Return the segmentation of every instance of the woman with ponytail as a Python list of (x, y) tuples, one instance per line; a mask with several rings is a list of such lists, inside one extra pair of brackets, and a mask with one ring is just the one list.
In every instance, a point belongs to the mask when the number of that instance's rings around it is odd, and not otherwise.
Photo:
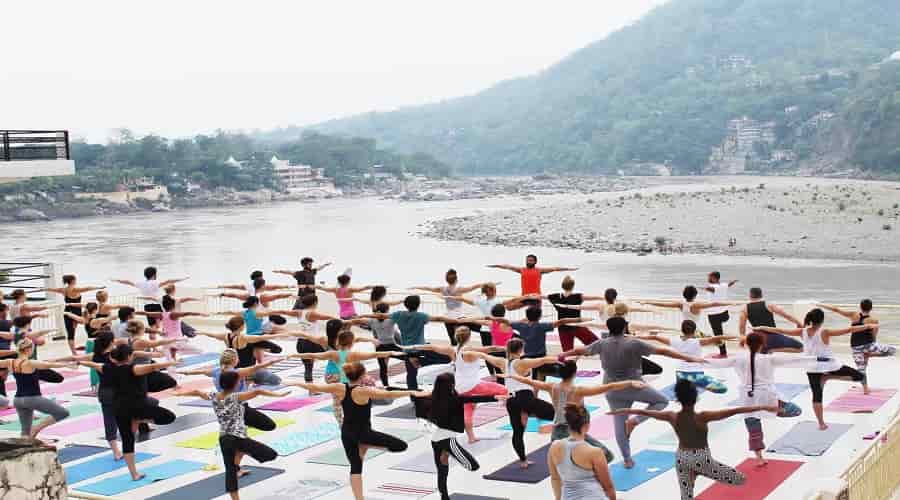
[(859, 325), (841, 329), (828, 329), (822, 328), (825, 317), (822, 309), (816, 308), (809, 311), (806, 315), (803, 328), (791, 329), (785, 329), (770, 327), (757, 327), (757, 330), (791, 336), (798, 336), (802, 339), (805, 355), (816, 357), (816, 362), (807, 372), (808, 379), (812, 394), (813, 408), (821, 431), (829, 428), (824, 420), (822, 403), (824, 384), (827, 380), (836, 379), (862, 382), (865, 378), (864, 374), (857, 370), (841, 363), (836, 359), (830, 345), (830, 341), (832, 337), (865, 331), (871, 327), (867, 325)]
[[(471, 330), (465, 326), (461, 326), (455, 329), (456, 346), (427, 344), (407, 346), (408, 349), (430, 351), (446, 356), (454, 360), (455, 390), (462, 396), (494, 396), (507, 394), (507, 389), (502, 385), (492, 382), (481, 380), (480, 371), (482, 360), (502, 370), (504, 359), (490, 356), (490, 352), (502, 349), (496, 346), (480, 347), (470, 346)], [(472, 420), (475, 402), (467, 402), (464, 406), (464, 416), (465, 430), (470, 444), (477, 442), (478, 438), (475, 434)]]
[[(796, 405), (785, 400), (779, 394), (775, 385), (775, 369), (783, 367), (807, 368), (815, 362), (815, 357), (783, 354), (762, 354), (765, 347), (765, 335), (760, 333), (752, 333), (746, 337), (747, 351), (725, 359), (714, 359), (706, 360), (711, 368), (733, 368), (737, 374), (740, 382), (738, 406), (779, 407), (778, 417), (795, 417), (801, 415), (801, 409)], [(749, 447), (756, 455), (759, 466), (767, 463), (762, 453), (765, 448), (761, 419), (770, 416), (764, 411), (748, 413), (744, 420), (749, 434)]]

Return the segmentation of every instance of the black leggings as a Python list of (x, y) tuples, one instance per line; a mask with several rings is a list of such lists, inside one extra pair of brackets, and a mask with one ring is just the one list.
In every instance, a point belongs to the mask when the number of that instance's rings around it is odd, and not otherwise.
[(549, 403), (536, 397), (533, 391), (529, 390), (520, 390), (512, 397), (506, 401), (506, 406), (513, 432), (512, 441), (513, 447), (520, 460), (524, 461), (527, 459), (525, 451), (524, 440), (524, 435), (526, 428), (527, 421), (523, 424), (522, 419), (522, 413), (545, 420), (553, 420), (555, 412), (553, 406)]
[[(68, 317), (69, 316), (64, 316), (64, 323), (66, 331), (67, 336), (67, 340), (74, 340), (77, 327), (78, 323), (74, 320)], [(66, 307), (65, 311), (78, 316), (82, 316), (82, 311), (80, 307)]]
[[(155, 303), (144, 304), (144, 312), (155, 312), (162, 313), (163, 311), (161, 304)], [(154, 327), (159, 320), (156, 317), (148, 315), (146, 318), (149, 326)]]
[(369, 428), (367, 429), (350, 431), (342, 429), (341, 441), (345, 450), (345, 453), (351, 468), (350, 474), (362, 474), (363, 461), (360, 455), (360, 447), (365, 446), (379, 448), (383, 448), (390, 452), (403, 452), (408, 448), (408, 444), (404, 441), (396, 437)]
[(826, 373), (807, 373), (809, 383), (813, 396), (813, 403), (821, 403), (823, 399), (823, 376), (827, 376), (831, 378), (850, 378), (852, 381), (859, 382), (865, 378), (864, 374), (857, 370), (848, 366), (843, 365), (840, 369)]
[(642, 366), (642, 375), (655, 375), (663, 373), (663, 368), (659, 365), (652, 361), (647, 358), (641, 358)]
[[(724, 335), (723, 324), (730, 320), (729, 311), (724, 311), (717, 314), (709, 314), (707, 318), (713, 332), (714, 336), (720, 336)], [(725, 343), (724, 342), (718, 345), (720, 354), (725, 355), (727, 351)]]
[(173, 377), (166, 373), (158, 371), (154, 371), (145, 376), (146, 385), (147, 392), (152, 393), (159, 392), (173, 388), (177, 386), (177, 382)]
[(145, 400), (129, 406), (117, 406), (115, 418), (118, 430), (122, 440), (122, 450), (124, 454), (134, 453), (135, 443), (135, 436), (132, 430), (132, 424), (133, 420), (152, 420), (155, 425), (167, 425), (175, 421), (175, 414), (163, 407), (151, 403), (153, 402)]
[[(418, 386), (417, 377), (419, 367), (420, 367), (436, 364), (447, 364), (451, 362), (450, 357), (430, 351), (407, 351), (408, 357), (404, 360), (406, 368), (406, 381), (408, 390), (417, 390)], [(418, 368), (411, 361), (414, 357), (420, 363)]]
[(251, 407), (244, 402), (244, 424), (262, 431), (270, 431), (275, 430), (276, 424), (272, 419), (260, 411)]
[[(379, 375), (382, 383), (385, 387), (389, 387), (388, 368), (388, 359), (382, 358), (378, 358), (377, 360), (379, 367)], [(395, 344), (380, 344), (376, 346), (376, 352), (383, 352), (387, 351), (398, 352), (404, 352), (401, 348)]]
[[(296, 349), (298, 353), (313, 353), (324, 352), (325, 350), (321, 345), (302, 338), (297, 340), (296, 345)], [(313, 373), (315, 361), (311, 359), (303, 359), (304, 371), (304, 378), (306, 382), (313, 382)]]
[(267, 340), (266, 340), (252, 344), (254, 350), (266, 350), (273, 354), (278, 354), (283, 351), (282, 347), (275, 343)]
[(241, 438), (229, 435), (223, 435), (218, 438), (226, 472), (226, 492), (233, 492), (238, 490), (238, 473), (239, 467), (235, 462), (235, 457), (239, 452), (250, 456), (260, 463), (268, 462), (277, 458), (277, 452), (271, 448), (264, 444), (249, 438)]
[[(481, 467), (473, 455), (461, 446), (455, 438), (448, 438), (443, 440), (431, 443), (434, 454), (434, 459), (437, 471), (438, 479), (438, 488), (441, 495), (441, 500), (450, 500), (447, 484), (447, 480), (449, 471), (449, 457), (453, 458), (468, 471), (476, 471)], [(447, 455), (447, 463), (444, 463), (442, 457), (445, 452)]]

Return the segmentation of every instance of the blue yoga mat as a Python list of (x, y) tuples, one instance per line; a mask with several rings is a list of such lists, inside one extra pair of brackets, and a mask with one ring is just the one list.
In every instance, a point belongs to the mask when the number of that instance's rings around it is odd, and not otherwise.
[[(539, 432), (541, 426), (546, 425), (552, 423), (552, 421), (546, 420), (542, 420), (535, 417), (529, 417), (528, 422), (526, 426), (526, 432)], [(512, 425), (508, 423), (504, 425), (497, 428), (500, 430), (508, 431), (512, 430)], [(585, 407), (589, 413), (596, 411), (600, 407), (591, 405), (586, 405)]]
[(628, 491), (660, 475), (673, 468), (675, 464), (675, 453), (650, 449), (644, 450), (633, 456), (636, 465), (631, 469), (627, 469), (619, 462), (612, 464), (609, 468), (611, 477), (617, 491)]
[(326, 423), (305, 431), (284, 435), (278, 436), (277, 441), (268, 443), (280, 456), (287, 456), (323, 443), (337, 439), (340, 435), (340, 429), (335, 423)]
[[(221, 473), (152, 497), (145, 500), (203, 500), (215, 498), (225, 495), (225, 474)], [(239, 478), (239, 487), (243, 488), (281, 474), (285, 470), (251, 466), (242, 466), (242, 469), (251, 473)]]
[(64, 464), (90, 456), (104, 452), (109, 451), (109, 448), (104, 447), (80, 445), (70, 445), (65, 447), (58, 449), (58, 459), (61, 464)]
[(205, 464), (184, 460), (175, 460), (140, 470), (146, 477), (137, 481), (132, 480), (131, 475), (127, 474), (116, 476), (75, 488), (79, 491), (107, 496), (118, 495), (148, 485), (202, 469)]
[[(127, 466), (124, 460), (115, 461), (111, 453), (87, 461), (69, 466), (64, 468), (66, 475), (68, 484), (73, 484), (116, 470), (126, 468)], [(135, 462), (139, 462), (155, 458), (159, 455), (139, 452), (135, 454)]]
[(185, 357), (180, 360), (179, 367), (182, 368), (186, 366), (190, 366), (207, 362), (219, 359), (220, 354), (216, 353), (204, 353), (201, 354)]

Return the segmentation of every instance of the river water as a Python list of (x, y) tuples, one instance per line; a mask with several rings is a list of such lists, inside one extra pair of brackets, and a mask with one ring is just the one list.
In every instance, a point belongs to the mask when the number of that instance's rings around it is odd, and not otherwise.
[[(356, 284), (381, 283), (393, 287), (440, 284), (447, 267), (458, 269), (462, 284), (486, 280), (502, 280), (501, 293), (515, 293), (518, 287), (516, 274), (484, 267), (493, 263), (522, 264), (525, 253), (538, 253), (542, 265), (578, 266), (580, 270), (574, 274), (578, 289), (600, 294), (606, 287), (616, 287), (623, 296), (678, 297), (685, 283), (703, 283), (708, 270), (721, 270), (724, 279), (740, 279), (733, 296), (742, 299), (750, 286), (762, 286), (769, 299), (855, 302), (865, 296), (882, 303), (900, 303), (897, 265), (885, 263), (700, 255), (638, 255), (613, 253), (588, 253), (568, 249), (494, 247), (419, 238), (414, 233), (427, 220), (512, 208), (527, 210), (537, 201), (513, 197), (478, 200), (409, 203), (375, 199), (344, 199), (181, 211), (16, 224), (0, 226), (6, 238), (2, 254), (5, 261), (48, 261), (58, 263), (64, 271), (78, 274), (82, 283), (105, 283), (111, 277), (137, 280), (144, 266), (157, 265), (161, 278), (190, 276), (190, 286), (246, 282), (251, 269), (297, 268), (300, 257), (310, 255), (320, 262), (331, 260), (336, 264), (319, 276), (330, 284), (341, 270), (351, 266)], [(644, 188), (648, 190), (692, 189), (690, 183)], [(545, 277), (545, 290), (554, 290), (563, 276)]]

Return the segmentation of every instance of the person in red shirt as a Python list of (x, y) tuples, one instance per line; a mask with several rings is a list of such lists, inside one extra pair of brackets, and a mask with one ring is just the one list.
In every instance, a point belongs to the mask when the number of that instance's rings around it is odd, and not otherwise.
[(539, 297), (522, 301), (522, 306), (540, 306), (541, 284), (541, 280), (543, 275), (548, 273), (570, 271), (577, 271), (579, 268), (567, 267), (537, 267), (537, 256), (532, 254), (526, 255), (526, 262), (525, 267), (521, 267), (503, 264), (488, 265), (489, 268), (505, 269), (520, 274), (521, 280), (521, 296), (534, 295)]

